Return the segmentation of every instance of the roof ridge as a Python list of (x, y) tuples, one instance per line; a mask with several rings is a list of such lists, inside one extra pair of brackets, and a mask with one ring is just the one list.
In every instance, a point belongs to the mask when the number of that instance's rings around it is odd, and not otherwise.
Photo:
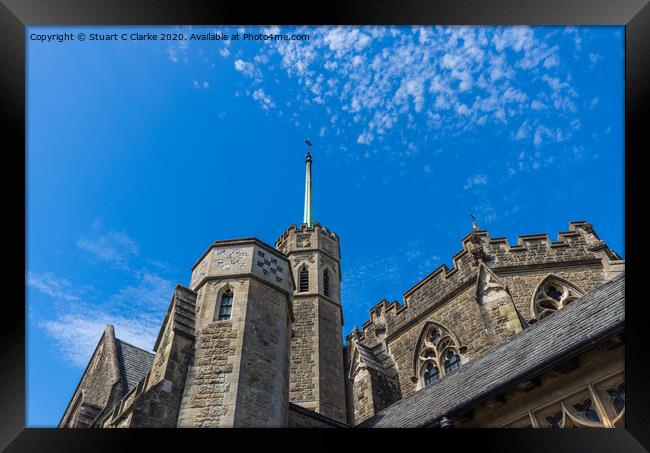
[[(624, 305), (624, 273), (613, 279), (602, 284), (562, 310), (550, 316), (542, 322), (529, 327), (519, 334), (494, 347), (486, 353), (473, 360), (453, 374), (433, 385), (416, 392), (378, 412), (357, 426), (394, 426), (395, 421), (401, 426), (424, 426), (435, 422), (441, 415), (435, 413), (427, 415), (419, 409), (425, 405), (429, 408), (439, 405), (437, 412), (448, 413), (460, 410), (466, 405), (475, 400), (489, 397), (490, 392), (495, 392), (502, 386), (510, 385), (525, 374), (539, 372), (545, 363), (571, 356), (575, 349), (582, 347), (583, 341), (594, 341), (605, 336), (620, 326), (625, 307), (620, 307), (621, 298)], [(508, 352), (506, 362), (515, 362), (517, 358), (516, 354), (522, 348), (513, 348), (511, 342), (518, 342), (528, 346), (537, 344), (536, 336), (543, 335), (548, 332), (547, 336), (569, 323), (576, 322), (575, 315), (582, 310), (588, 310), (586, 316), (582, 316), (576, 321), (597, 317), (592, 330), (584, 334), (563, 335), (560, 340), (561, 348), (553, 351), (543, 351), (538, 354), (531, 353), (529, 348), (523, 367), (504, 377), (502, 382), (495, 382), (478, 390), (465, 379), (468, 373), (479, 379), (491, 378), (490, 374), (495, 372), (489, 365), (494, 358), (503, 356), (504, 351)], [(446, 401), (439, 395), (448, 393), (461, 384), (474, 392), (469, 391), (466, 397), (459, 401)], [(551, 329), (541, 329), (536, 326), (547, 326)], [(412, 410), (401, 409), (413, 405)], [(611, 315), (602, 313), (611, 310)]]

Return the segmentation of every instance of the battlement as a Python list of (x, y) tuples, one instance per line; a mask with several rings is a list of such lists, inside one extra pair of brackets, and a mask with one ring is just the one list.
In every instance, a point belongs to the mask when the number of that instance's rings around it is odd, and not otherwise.
[(275, 245), (277, 248), (282, 242), (287, 240), (292, 232), (299, 233), (311, 233), (315, 231), (319, 231), (322, 234), (335, 241), (339, 241), (339, 238), (337, 234), (323, 226), (317, 222), (313, 222), (311, 226), (309, 226), (306, 224), (302, 224), (299, 226), (295, 224), (290, 225), (280, 236), (276, 242)]
[(622, 263), (620, 257), (599, 238), (591, 224), (585, 221), (574, 221), (569, 223), (569, 231), (559, 233), (556, 241), (551, 241), (547, 234), (535, 234), (518, 236), (516, 244), (511, 244), (503, 237), (491, 238), (486, 230), (477, 230), (470, 233), (461, 240), (462, 249), (452, 257), (452, 269), (443, 264), (410, 288), (403, 295), (404, 303), (381, 301), (370, 309), (370, 319), (363, 324), (360, 332), (356, 327), (347, 337), (348, 341), (354, 336), (359, 340), (365, 340), (368, 334), (373, 335), (378, 322), (381, 330), (395, 331), (431, 307), (430, 300), (435, 299), (433, 306), (437, 306), (461, 291), (476, 280), (476, 270), (479, 262), (485, 263), (488, 267), (506, 272), (515, 272), (522, 269), (546, 267), (555, 264), (573, 265), (616, 264)]

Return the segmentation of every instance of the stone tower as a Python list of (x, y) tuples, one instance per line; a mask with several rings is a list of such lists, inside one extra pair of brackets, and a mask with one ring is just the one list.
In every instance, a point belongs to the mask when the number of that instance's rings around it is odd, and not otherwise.
[(290, 346), (293, 315), (291, 298), (294, 291), (294, 282), (287, 257), (257, 239), (237, 239), (216, 242), (209, 248), (193, 268), (190, 287), (196, 294), (196, 336), (194, 353), (188, 371), (178, 421), (179, 427), (285, 427), (288, 421)]
[(340, 248), (338, 235), (311, 219), (311, 155), (308, 147), (306, 158), (306, 177), (304, 222), (301, 226), (291, 225), (276, 242), (276, 248), (288, 257), (296, 284), (296, 289), (293, 295), (293, 305), (295, 316), (294, 333), (291, 344), (290, 401), (342, 422), (346, 421), (346, 408), (342, 338), (342, 326), (343, 322), (340, 295)]

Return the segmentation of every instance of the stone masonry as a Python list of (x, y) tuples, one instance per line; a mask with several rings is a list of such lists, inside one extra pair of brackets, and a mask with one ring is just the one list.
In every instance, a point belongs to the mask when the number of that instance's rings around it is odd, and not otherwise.
[[(542, 281), (549, 276), (554, 276), (573, 284), (584, 294), (623, 272), (624, 262), (599, 239), (591, 225), (586, 222), (572, 222), (568, 232), (559, 234), (558, 241), (553, 243), (546, 235), (520, 236), (517, 245), (510, 245), (505, 238), (490, 238), (486, 231), (474, 231), (462, 240), (463, 250), (453, 257), (454, 267), (450, 270), (444, 265), (437, 269), (405, 293), (403, 303), (382, 301), (371, 309), (371, 319), (363, 325), (361, 331), (353, 331), (347, 338), (346, 370), (354, 370), (364, 358), (358, 354), (354, 357), (352, 345), (356, 342), (369, 350), (381, 346), (387, 349), (390, 357), (381, 363), (384, 368), (396, 367), (401, 400), (414, 393), (422, 384), (417, 372), (418, 341), (427, 323), (433, 322), (445, 328), (457, 337), (461, 348), (461, 365), (482, 355), (496, 345), (519, 333), (535, 320), (532, 299)], [(348, 400), (355, 406), (348, 409), (348, 423), (356, 424), (377, 412), (371, 403), (380, 393), (370, 385), (364, 373), (353, 376), (348, 372), (348, 391), (353, 393)]]
[[(176, 286), (154, 347), (155, 355), (115, 338), (113, 326), (107, 326), (59, 424), (63, 427), (336, 427), (381, 425), (386, 411), (396, 412), (407, 403), (437, 395), (432, 386), (456, 385), (455, 380), (508, 345), (559, 320), (545, 322), (546, 311), (559, 309), (594, 292), (610, 298), (616, 292), (603, 284), (618, 286), (624, 271), (624, 261), (599, 238), (589, 222), (572, 222), (554, 243), (545, 235), (522, 235), (515, 245), (477, 229), (462, 239), (462, 250), (453, 257), (453, 269), (441, 266), (404, 293), (404, 303), (383, 300), (370, 309), (370, 319), (342, 340), (340, 248), (338, 236), (318, 223), (289, 226), (273, 247), (253, 238), (216, 241), (193, 266), (189, 288)], [(554, 366), (539, 377), (527, 378), (497, 398), (467, 409), (457, 421), (458, 426), (525, 426), (546, 420), (530, 414), (529, 406), (544, 416), (547, 401), (557, 406), (559, 400), (580, 403), (591, 394), (622, 389), (622, 339), (604, 338), (597, 349)], [(625, 420), (614, 406), (598, 407), (605, 426), (620, 426)], [(399, 423), (420, 423), (404, 414)]]
[[(291, 345), (291, 365), (290, 400), (294, 403), (342, 422), (346, 421), (346, 409), (343, 356), (342, 351), (342, 326), (343, 322), (340, 295), (340, 249), (338, 236), (316, 222), (310, 227), (304, 224), (300, 227), (293, 225), (280, 236), (276, 243), (276, 248), (287, 256), (290, 261), (295, 280), (299, 283), (301, 270), (305, 269), (308, 275), (308, 286), (303, 292), (298, 284), (293, 295), (296, 317), (294, 335)], [(325, 280), (326, 272), (329, 277), (326, 289)]]

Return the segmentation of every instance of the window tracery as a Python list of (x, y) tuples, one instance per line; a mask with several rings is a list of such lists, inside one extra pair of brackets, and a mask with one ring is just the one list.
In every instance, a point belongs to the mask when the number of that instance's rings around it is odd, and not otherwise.
[(553, 275), (549, 275), (540, 282), (533, 295), (531, 311), (533, 318), (530, 323), (537, 322), (549, 315), (563, 308), (583, 295), (583, 292), (567, 281), (559, 277)]
[(598, 427), (604, 428), (619, 427), (624, 425), (625, 404), (625, 390), (624, 375), (621, 373), (589, 385), (584, 389), (542, 408), (528, 410), (526, 414), (512, 422), (508, 423), (504, 427), (569, 428)]
[(441, 326), (432, 323), (423, 330), (424, 335), (421, 336), (419, 350), (417, 356), (417, 365), (419, 381), (418, 387), (421, 388), (435, 383), (443, 377), (452, 373), (459, 368), (462, 362), (461, 357), (461, 348), (455, 336)]

